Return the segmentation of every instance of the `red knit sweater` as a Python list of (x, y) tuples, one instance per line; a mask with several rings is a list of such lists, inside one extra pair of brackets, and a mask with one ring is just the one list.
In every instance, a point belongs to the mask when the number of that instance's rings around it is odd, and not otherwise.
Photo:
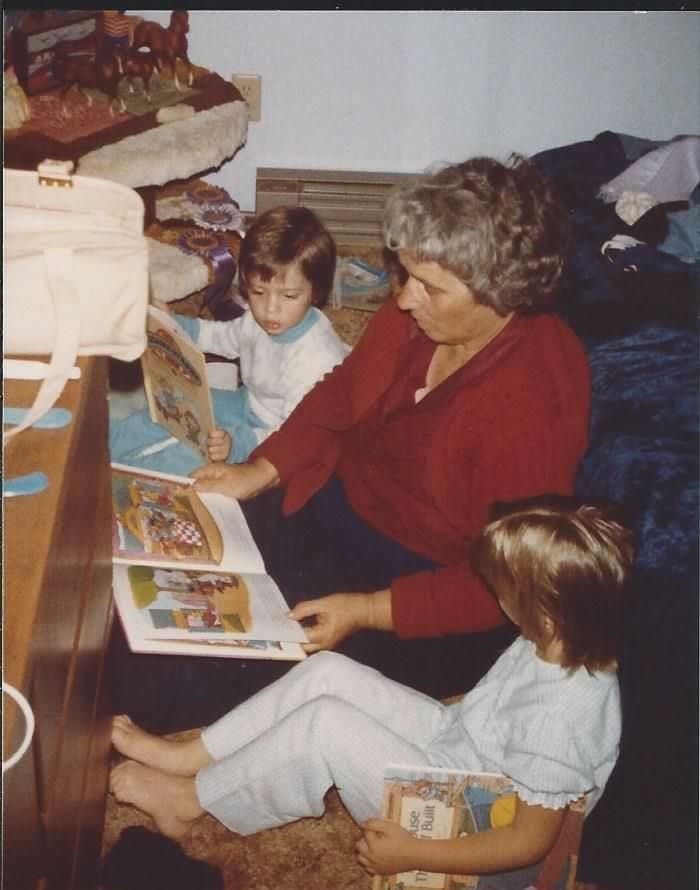
[(411, 318), (391, 302), (375, 315), (354, 351), (307, 395), (284, 425), (253, 452), (274, 464), (286, 489), (285, 512), (295, 512), (335, 471), (343, 480), (351, 505), (369, 524), (406, 547), (437, 561), (443, 568), (394, 579), (391, 587), (394, 628), (400, 637), (431, 636), (491, 628), (504, 621), (498, 605), (467, 565), (467, 543), (485, 523), (491, 504), (548, 492), (569, 493), (587, 441), (590, 392), (587, 360), (578, 339), (556, 315), (514, 316), (500, 334), (466, 365), (415, 404), (414, 391), (425, 385), (425, 375), (435, 346), (416, 327)]

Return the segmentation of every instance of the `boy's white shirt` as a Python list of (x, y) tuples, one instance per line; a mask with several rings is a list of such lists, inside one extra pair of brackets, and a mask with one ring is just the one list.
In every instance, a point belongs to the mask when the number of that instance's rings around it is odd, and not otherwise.
[(250, 407), (262, 426), (253, 430), (259, 444), (281, 425), (307, 392), (324, 376), (345, 358), (350, 349), (339, 337), (327, 317), (315, 307), (310, 307), (316, 321), (293, 342), (284, 342), (266, 333), (257, 323), (249, 309), (232, 321), (221, 322), (199, 319), (197, 344), (203, 351), (229, 358), (240, 358), (241, 383), (248, 390)]

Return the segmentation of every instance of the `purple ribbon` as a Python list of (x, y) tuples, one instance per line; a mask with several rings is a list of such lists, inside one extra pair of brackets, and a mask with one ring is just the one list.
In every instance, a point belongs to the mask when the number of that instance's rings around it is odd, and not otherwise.
[[(177, 238), (177, 245), (184, 253), (201, 256), (209, 264), (213, 274), (213, 279), (204, 294), (204, 302), (217, 319), (219, 315), (216, 304), (234, 302), (226, 298), (236, 270), (236, 262), (230, 251), (227, 240), (213, 232), (194, 228), (187, 228)], [(241, 314), (241, 310), (230, 318)]]

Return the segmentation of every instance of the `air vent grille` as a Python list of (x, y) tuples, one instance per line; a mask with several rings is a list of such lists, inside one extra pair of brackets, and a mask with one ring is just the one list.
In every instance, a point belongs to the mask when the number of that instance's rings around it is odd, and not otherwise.
[(382, 210), (389, 192), (396, 184), (416, 178), (411, 174), (259, 167), (257, 171), (256, 186), (256, 213), (259, 214), (273, 207), (282, 205), (305, 206), (317, 213), (334, 237), (339, 246), (381, 246), (382, 240), (381, 228)]

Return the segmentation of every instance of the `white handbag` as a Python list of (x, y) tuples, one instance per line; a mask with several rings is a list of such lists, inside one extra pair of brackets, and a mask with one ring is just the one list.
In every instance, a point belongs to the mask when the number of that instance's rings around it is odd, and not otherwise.
[(144, 208), (142, 199), (133, 189), (107, 180), (71, 175), (73, 163), (45, 161), (36, 172), (4, 169), (3, 306), (3, 376), (11, 376), (20, 363), (5, 358), (9, 356), (51, 356), (42, 373), (43, 381), (33, 405), (21, 423), (3, 435), (3, 441), (34, 423), (54, 405), (71, 374), (77, 356), (106, 355), (129, 362), (141, 356), (146, 346), (146, 316), (148, 300), (148, 251), (143, 229)]

